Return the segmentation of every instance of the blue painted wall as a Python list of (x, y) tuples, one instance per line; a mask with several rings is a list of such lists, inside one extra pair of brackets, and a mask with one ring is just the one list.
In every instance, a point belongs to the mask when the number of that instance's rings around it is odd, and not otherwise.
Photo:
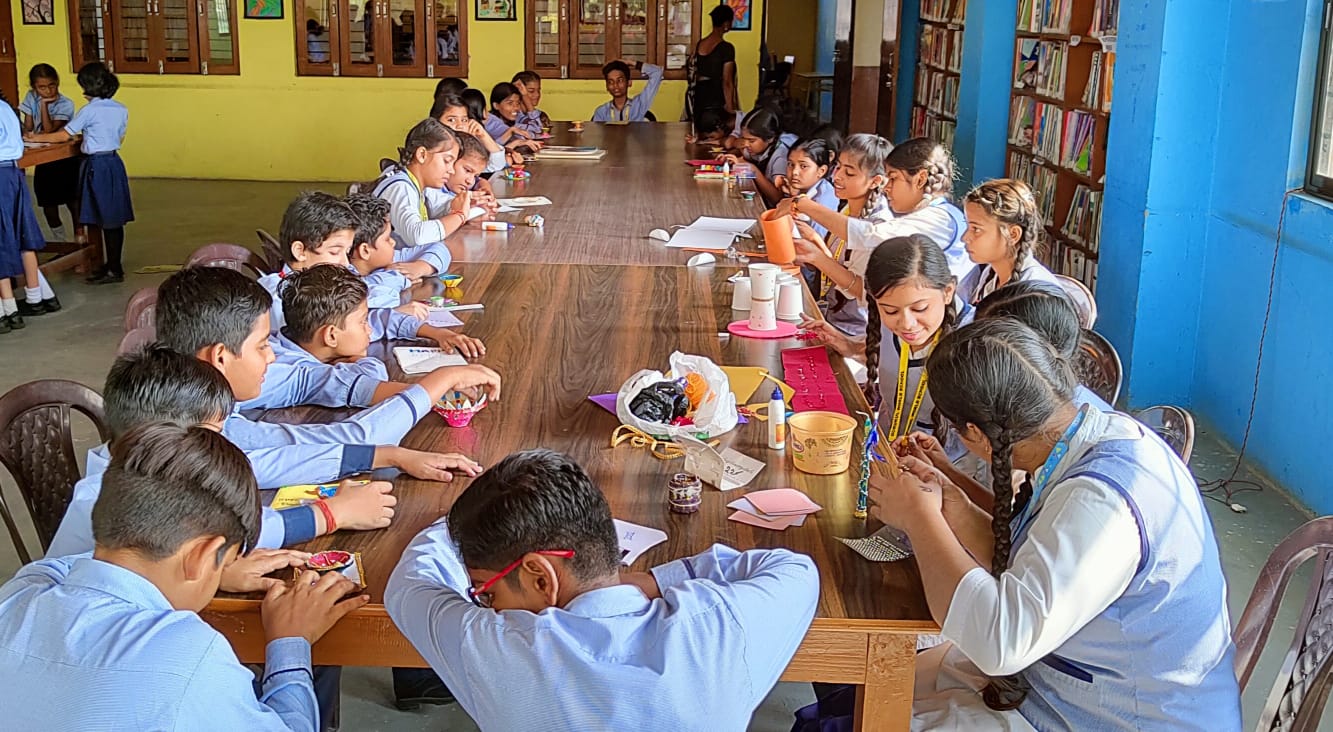
[(897, 77), (898, 90), (895, 99), (895, 143), (908, 139), (911, 129), (911, 113), (915, 91), (915, 79), (919, 46), (920, 30), (920, 0), (903, 0), (901, 7), (899, 65)]
[[(818, 0), (818, 10), (814, 69), (818, 74), (834, 74), (835, 29), (837, 17), (837, 0)], [(822, 94), (820, 101), (820, 117), (824, 120), (830, 119), (832, 112), (832, 94)]]
[(1007, 132), (1016, 24), (1017, 0), (987, 0), (968, 4), (964, 31), (963, 54), (958, 113), (959, 120), (953, 153), (957, 162), (957, 193), (964, 194), (974, 183), (1003, 176), (1006, 163)]

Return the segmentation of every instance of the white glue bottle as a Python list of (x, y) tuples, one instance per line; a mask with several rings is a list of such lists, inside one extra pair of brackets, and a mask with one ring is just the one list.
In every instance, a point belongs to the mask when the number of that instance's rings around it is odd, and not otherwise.
[(785, 404), (780, 387), (775, 387), (768, 406), (768, 448), (776, 450), (785, 450), (787, 428), (785, 410)]

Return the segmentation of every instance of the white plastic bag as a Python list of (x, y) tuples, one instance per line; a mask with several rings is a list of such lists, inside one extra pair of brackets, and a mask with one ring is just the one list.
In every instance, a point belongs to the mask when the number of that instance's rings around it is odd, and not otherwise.
[(735, 396), (732, 392), (727, 374), (708, 358), (674, 352), (669, 359), (671, 373), (675, 379), (696, 372), (703, 377), (709, 389), (707, 396), (694, 412), (692, 425), (676, 426), (639, 419), (630, 412), (629, 405), (639, 392), (650, 385), (669, 380), (663, 373), (653, 370), (644, 370), (637, 373), (624, 383), (617, 394), (616, 411), (620, 421), (657, 438), (670, 438), (685, 436), (707, 439), (724, 434), (735, 428), (739, 419)]

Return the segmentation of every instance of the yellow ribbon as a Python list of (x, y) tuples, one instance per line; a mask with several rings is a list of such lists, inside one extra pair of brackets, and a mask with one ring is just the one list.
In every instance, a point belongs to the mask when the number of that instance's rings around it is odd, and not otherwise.
[[(648, 448), (654, 457), (661, 460), (671, 460), (686, 456), (684, 449), (675, 443), (668, 440), (660, 440), (630, 425), (621, 425), (613, 432), (610, 443), (612, 448), (626, 443), (635, 448)], [(720, 444), (720, 440), (715, 439), (707, 442), (709, 446), (716, 447)]]
[[(829, 247), (831, 258), (836, 262), (842, 263), (844, 254), (846, 249), (846, 240), (833, 234), (830, 232), (827, 245), (834, 245)], [(820, 289), (819, 298), (825, 296), (834, 283), (828, 275), (821, 273), (820, 282)], [(844, 216), (848, 215), (848, 207), (844, 206), (838, 213)]]
[[(928, 373), (923, 369), (912, 403), (908, 416), (907, 427), (902, 427), (901, 421), (906, 390), (907, 375), (910, 356), (910, 346), (903, 341), (900, 348), (900, 360), (896, 393), (896, 399), (889, 433), (887, 437), (889, 442), (896, 440), (901, 430), (904, 435), (915, 425), (920, 408), (927, 390)], [(939, 339), (938, 330), (930, 343), (932, 349)]]
[(419, 212), (422, 221), (427, 221), (430, 219), (425, 201), (424, 189), (411, 171), (404, 168), (404, 171), (407, 175), (410, 181), (417, 190), (419, 199)]

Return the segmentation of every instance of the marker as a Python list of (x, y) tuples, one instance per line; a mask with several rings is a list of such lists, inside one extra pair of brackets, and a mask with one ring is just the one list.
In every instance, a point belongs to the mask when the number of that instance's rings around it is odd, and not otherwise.
[(506, 222), (488, 221), (482, 223), (482, 231), (507, 231), (513, 228), (513, 224)]

